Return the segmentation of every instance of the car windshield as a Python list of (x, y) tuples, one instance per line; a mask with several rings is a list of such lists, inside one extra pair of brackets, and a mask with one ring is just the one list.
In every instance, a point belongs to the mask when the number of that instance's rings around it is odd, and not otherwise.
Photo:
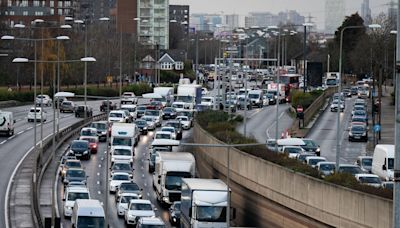
[(72, 106), (72, 103), (70, 102), (64, 102), (63, 101), (62, 106)]
[(155, 139), (171, 139), (171, 135), (169, 134), (158, 133), (158, 135), (157, 133)]
[(113, 112), (109, 114), (109, 118), (110, 117), (122, 118), (122, 113), (113, 113)]
[(182, 172), (177, 173), (173, 172), (170, 172), (166, 174), (165, 185), (166, 189), (171, 190), (181, 190), (182, 177), (183, 178), (189, 178), (191, 177), (190, 173)]
[(361, 161), (362, 166), (372, 166), (372, 158), (363, 158)]
[(390, 170), (393, 170), (394, 168), (394, 158), (388, 158), (388, 164), (387, 168)]
[(359, 177), (359, 181), (362, 183), (376, 184), (380, 184), (381, 182), (379, 178), (380, 177), (365, 177), (361, 176), (363, 177)]
[(121, 184), (120, 189), (120, 190), (127, 191), (136, 191), (140, 190), (139, 186), (135, 183), (123, 183), (125, 184)]
[(364, 118), (360, 118), (356, 117), (358, 118), (354, 118), (353, 117), (352, 122), (364, 122), (367, 120)]
[(303, 139), (304, 142), (306, 147), (317, 147), (316, 143), (312, 140)]
[(146, 121), (142, 120), (138, 120), (134, 123), (136, 123), (136, 125), (143, 126), (141, 125), (145, 125), (148, 123)]
[(137, 110), (135, 108), (131, 107), (122, 107), (121, 110), (127, 110), (129, 112), (134, 112)]
[(130, 150), (128, 149), (114, 149), (114, 155), (129, 156), (133, 155), (132, 154)]
[(89, 194), (86, 192), (69, 192), (68, 195), (67, 200), (70, 201), (75, 201), (77, 199), (89, 199)]
[(196, 220), (206, 222), (225, 222), (226, 220), (226, 207), (216, 206), (197, 206), (196, 209)]
[(84, 178), (85, 176), (85, 171), (81, 170), (68, 170), (66, 174), (67, 177), (79, 177), (77, 178), (81, 177)]
[(97, 129), (98, 130), (106, 130), (107, 128), (107, 124), (105, 123), (92, 123), (90, 126)]
[(78, 161), (67, 161), (65, 165), (72, 168), (81, 168), (81, 163)]
[(259, 94), (249, 94), (248, 97), (252, 99), (258, 99), (259, 98)]
[(188, 117), (187, 117), (182, 116), (176, 119), (183, 121), (188, 121)]
[(88, 147), (88, 142), (73, 142), (71, 146), (71, 149), (87, 149)]
[(130, 138), (113, 138), (113, 141), (112, 145), (128, 146), (132, 146), (132, 139)]
[(36, 113), (40, 113), (41, 111), (41, 109), (30, 109), (30, 112), (34, 113), (36, 110)]
[(126, 163), (116, 163), (114, 164), (112, 169), (115, 171), (124, 170), (131, 170), (131, 168), (130, 164)]
[(177, 108), (182, 108), (185, 106), (182, 104), (173, 104), (172, 107)]
[(104, 217), (100, 217), (84, 216), (79, 216), (77, 220), (77, 226), (75, 227), (84, 228), (104, 228), (105, 225), (104, 224), (105, 220)]
[(366, 112), (361, 110), (356, 110), (354, 113), (354, 115), (363, 116), (367, 115), (366, 114)]
[(354, 106), (354, 110), (365, 110), (365, 107), (363, 106)]
[(153, 210), (151, 204), (145, 203), (132, 203), (130, 207), (130, 210), (142, 210), (151, 211)]
[(97, 135), (95, 131), (89, 130), (82, 130), (81, 132), (81, 136), (96, 136)]
[(117, 174), (112, 176), (112, 180), (129, 180), (129, 176), (127, 175), (123, 175)]
[(352, 126), (352, 129), (350, 130), (355, 131), (364, 131), (365, 129), (366, 128), (360, 125), (356, 125)]
[(174, 109), (169, 107), (170, 108), (166, 108), (162, 111), (167, 112), (174, 112)]
[(309, 165), (315, 165), (319, 162), (324, 161), (326, 160), (320, 159), (309, 159)]
[(162, 128), (161, 131), (164, 131), (173, 133), (174, 131), (174, 129), (172, 128)]
[(146, 110), (145, 113), (145, 115), (152, 116), (159, 116), (159, 111), (157, 110)]
[(205, 102), (212, 102), (212, 98), (202, 98), (202, 100), (200, 101)]
[(135, 199), (136, 199), (140, 198), (136, 195), (130, 195), (128, 196), (122, 196), (121, 199), (121, 203), (124, 203), (129, 204), (130, 200)]
[(288, 147), (290, 148), (285, 148), (285, 152), (290, 153), (300, 153), (301, 152), (301, 148), (297, 148), (291, 147), (293, 148)]
[(319, 169), (322, 171), (330, 171), (335, 169), (335, 164), (320, 164)]
[(141, 106), (137, 107), (137, 110), (144, 111), (146, 110), (146, 106)]
[(358, 167), (341, 167), (339, 168), (340, 172), (353, 174), (354, 175), (359, 173), (363, 173), (361, 169)]

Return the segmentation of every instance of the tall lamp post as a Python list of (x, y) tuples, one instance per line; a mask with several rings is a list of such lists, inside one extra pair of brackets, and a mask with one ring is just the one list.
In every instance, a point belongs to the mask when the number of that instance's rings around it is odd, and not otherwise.
[[(344, 31), (347, 29), (352, 29), (369, 28), (373, 29), (377, 28), (381, 28), (381, 26), (377, 24), (371, 24), (367, 26), (348, 26), (341, 28), (340, 39), (339, 62), (339, 81), (338, 85), (339, 101), (339, 107), (340, 105), (341, 95), (342, 74), (342, 64), (343, 44), (343, 39)], [(341, 127), (340, 115), (341, 113), (339, 108), (338, 107), (337, 116), (337, 126), (336, 131), (337, 129), (336, 140), (336, 170), (339, 170), (341, 144), (340, 133), (340, 125)]]
[(306, 45), (307, 37), (307, 27), (310, 27), (314, 25), (310, 23), (305, 23), (303, 24), (304, 30), (303, 47), (303, 65), (304, 63), (303, 70), (303, 77), (304, 75), (303, 82), (303, 86), (304, 94), (307, 90), (308, 81), (307, 68), (307, 62), (306, 64), (307, 58), (307, 49)]
[[(396, 61), (395, 96), (396, 97), (395, 102), (395, 114), (396, 118), (395, 127), (395, 152), (394, 173), (394, 182), (393, 211), (393, 227), (400, 228), (400, 98), (400, 40), (400, 36), (396, 36)], [(400, 31), (400, 7), (397, 8), (397, 31)], [(398, 0), (398, 6), (400, 5), (400, 0)]]

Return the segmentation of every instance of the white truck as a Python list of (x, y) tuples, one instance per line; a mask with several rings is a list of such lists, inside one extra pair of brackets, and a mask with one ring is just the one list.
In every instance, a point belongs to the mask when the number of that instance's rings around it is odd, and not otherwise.
[(163, 106), (167, 106), (173, 102), (174, 96), (174, 88), (172, 87), (155, 87), (153, 93), (156, 94), (160, 95), (163, 98), (159, 99), (155, 99), (162, 102)]
[(326, 72), (325, 79), (325, 86), (328, 87), (334, 87), (338, 86), (338, 84), (340, 81), (340, 73), (338, 72)]
[(225, 183), (218, 179), (206, 179), (184, 178), (182, 182), (181, 209), (181, 217), (180, 219), (181, 227), (185, 228), (198, 227), (205, 227), (222, 228), (231, 227), (227, 223), (227, 218), (228, 212), (232, 214), (231, 219), (234, 219), (235, 215), (235, 210), (227, 210), (228, 205), (228, 201), (230, 201), (230, 191)]
[(12, 136), (14, 133), (14, 125), (15, 121), (13, 118), (13, 114), (12, 112), (0, 111), (0, 133), (4, 133), (8, 136)]
[(158, 156), (156, 156), (155, 166), (155, 170), (153, 174), (153, 185), (157, 196), (157, 200), (162, 204), (171, 204), (175, 201), (179, 201), (181, 194), (181, 188), (182, 178), (191, 178), (195, 177), (195, 160), (194, 156), (190, 153), (182, 152), (158, 152)]
[(71, 219), (72, 227), (78, 228), (89, 227), (104, 228), (105, 226), (105, 214), (104, 210), (102, 206), (98, 200), (88, 199), (77, 199), (75, 202), (73, 209), (72, 217)]
[(140, 133), (139, 129), (135, 124), (129, 123), (120, 123), (116, 122), (112, 124), (111, 137), (111, 150), (113, 150), (115, 146), (129, 146), (133, 149), (131, 150), (134, 151), (134, 146), (136, 146), (139, 141), (140, 137)]
[(121, 97), (121, 104), (136, 104), (138, 103), (138, 99), (134, 93), (132, 92), (124, 92)]
[(202, 87), (201, 85), (193, 84), (185, 84), (183, 85), (179, 85), (178, 87), (176, 101), (179, 101), (187, 103), (192, 103), (194, 107), (195, 106), (201, 103), (202, 91)]

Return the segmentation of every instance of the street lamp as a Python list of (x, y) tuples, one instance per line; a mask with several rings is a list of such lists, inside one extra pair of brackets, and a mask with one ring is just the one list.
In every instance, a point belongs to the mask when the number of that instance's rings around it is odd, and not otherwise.
[(303, 47), (303, 82), (303, 92), (305, 93), (307, 90), (308, 79), (307, 72), (307, 62), (306, 64), (307, 58), (306, 42), (307, 36), (307, 27), (310, 27), (314, 25), (311, 23), (305, 23), (303, 24), (304, 30)]
[(339, 80), (338, 87), (339, 99), (338, 103), (339, 107), (337, 113), (337, 120), (336, 149), (336, 171), (340, 170), (339, 169), (339, 159), (341, 147), (340, 134), (340, 112), (341, 91), (342, 77), (342, 65), (343, 39), (344, 31), (347, 29), (354, 29), (367, 28), (374, 29), (381, 28), (381, 25), (376, 24), (372, 24), (367, 26), (360, 25), (362, 26), (347, 26), (342, 28), (340, 34), (340, 40), (339, 61)]

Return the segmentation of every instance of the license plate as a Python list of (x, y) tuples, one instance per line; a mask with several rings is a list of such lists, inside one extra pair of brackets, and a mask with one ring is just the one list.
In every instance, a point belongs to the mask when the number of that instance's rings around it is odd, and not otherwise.
[(357, 139), (360, 139), (360, 136), (356, 136), (353, 138)]

